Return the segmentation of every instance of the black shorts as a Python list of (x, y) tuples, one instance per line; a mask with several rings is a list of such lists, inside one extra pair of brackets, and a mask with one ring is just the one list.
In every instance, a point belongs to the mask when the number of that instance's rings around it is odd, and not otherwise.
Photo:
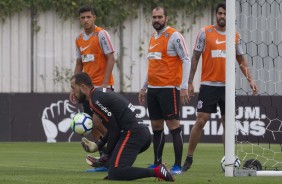
[(215, 86), (201, 85), (199, 94), (198, 99), (197, 108), (197, 112), (213, 113), (217, 113), (217, 105), (220, 107), (221, 115), (225, 115), (225, 86)]
[(147, 100), (149, 115), (150, 120), (158, 120), (162, 119), (167, 120), (172, 120), (174, 119), (179, 120), (179, 116), (180, 98), (180, 90), (179, 90), (175, 88), (148, 88), (147, 95)]

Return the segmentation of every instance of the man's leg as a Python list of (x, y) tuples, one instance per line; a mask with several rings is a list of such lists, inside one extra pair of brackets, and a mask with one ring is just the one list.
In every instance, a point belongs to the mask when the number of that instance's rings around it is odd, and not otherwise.
[(153, 132), (153, 140), (154, 158), (154, 163), (151, 167), (153, 168), (158, 165), (162, 163), (162, 160), (163, 150), (165, 142), (164, 127), (164, 120), (151, 120), (151, 124)]
[(163, 113), (162, 110), (161, 97), (160, 95), (163, 90), (164, 89), (154, 88), (148, 88), (147, 95), (147, 101), (149, 114), (151, 122), (151, 124), (153, 132), (153, 138), (154, 158), (154, 164), (148, 167), (151, 168), (155, 168), (158, 164), (162, 163), (162, 159), (164, 144), (165, 144), (164, 125)]
[(172, 135), (173, 139), (174, 152), (175, 156), (175, 160), (174, 165), (171, 171), (172, 171), (172, 174), (181, 174), (181, 165), (183, 150), (183, 144), (182, 129), (181, 129), (179, 120), (175, 120), (175, 119), (173, 120), (166, 120), (166, 124), (170, 131)]
[(174, 181), (174, 179), (167, 168), (162, 164), (153, 169), (148, 168), (144, 168), (132, 167), (133, 164), (136, 159), (138, 153), (147, 149), (149, 145), (151, 138), (150, 132), (148, 128), (141, 127), (143, 128), (134, 128), (128, 131), (126, 135), (122, 135), (119, 140), (112, 154), (110, 162), (109, 176), (108, 179), (113, 180), (127, 180), (127, 181), (144, 178), (151, 177), (157, 177), (160, 179), (167, 181)]
[(224, 154), (225, 152), (225, 115), (221, 115), (221, 120), (223, 128), (222, 142), (224, 147)]
[(183, 171), (187, 171), (191, 166), (193, 161), (193, 154), (200, 139), (202, 131), (204, 127), (210, 116), (210, 113), (208, 113), (198, 112), (198, 116), (196, 122), (191, 131), (189, 139), (188, 153), (184, 164), (182, 168)]

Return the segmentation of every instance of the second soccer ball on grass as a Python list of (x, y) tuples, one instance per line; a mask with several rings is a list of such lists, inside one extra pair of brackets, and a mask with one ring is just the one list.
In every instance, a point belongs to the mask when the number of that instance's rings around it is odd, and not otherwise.
[[(238, 157), (236, 155), (234, 163), (232, 164), (235, 169), (239, 169), (240, 167), (241, 162), (240, 161)], [(226, 165), (225, 160), (225, 156), (223, 156), (223, 158), (221, 160), (221, 165), (220, 163), (222, 171), (225, 172), (225, 167)]]

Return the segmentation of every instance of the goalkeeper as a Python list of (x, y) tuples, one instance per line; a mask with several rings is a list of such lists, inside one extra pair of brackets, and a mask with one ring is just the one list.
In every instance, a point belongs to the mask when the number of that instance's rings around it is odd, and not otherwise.
[[(71, 79), (71, 87), (73, 92), (79, 103), (83, 103), (85, 100), (89, 100), (90, 107), (101, 119), (101, 121), (107, 130), (107, 134), (100, 143), (96, 143), (89, 141), (85, 138), (82, 139), (82, 145), (87, 152), (95, 152), (102, 148), (106, 142), (108, 146), (103, 151), (103, 153), (99, 159), (88, 160), (93, 163), (94, 166), (108, 162), (109, 163), (108, 180), (132, 180), (149, 177), (156, 177), (162, 180), (169, 181), (175, 181), (169, 170), (162, 163), (153, 169), (132, 167), (133, 164), (136, 159), (138, 154), (148, 149), (151, 143), (151, 136), (148, 127), (143, 124), (138, 123), (134, 107), (130, 102), (120, 95), (112, 91), (105, 88), (95, 88), (91, 81), (90, 77), (85, 73), (81, 72), (74, 75)], [(100, 123), (99, 121), (95, 123)]]

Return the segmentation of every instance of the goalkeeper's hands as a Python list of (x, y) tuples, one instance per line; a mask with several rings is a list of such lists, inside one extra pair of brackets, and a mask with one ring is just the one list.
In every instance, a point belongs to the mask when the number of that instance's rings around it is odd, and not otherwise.
[(81, 144), (85, 151), (91, 153), (97, 152), (98, 150), (98, 145), (94, 142), (88, 140), (87, 138), (83, 137), (81, 141)]
[(105, 154), (101, 154), (103, 155), (99, 158), (93, 157), (90, 155), (87, 156), (86, 159), (87, 164), (91, 166), (96, 168), (99, 167), (108, 167), (109, 162), (108, 162), (110, 157), (108, 156), (110, 155)]

